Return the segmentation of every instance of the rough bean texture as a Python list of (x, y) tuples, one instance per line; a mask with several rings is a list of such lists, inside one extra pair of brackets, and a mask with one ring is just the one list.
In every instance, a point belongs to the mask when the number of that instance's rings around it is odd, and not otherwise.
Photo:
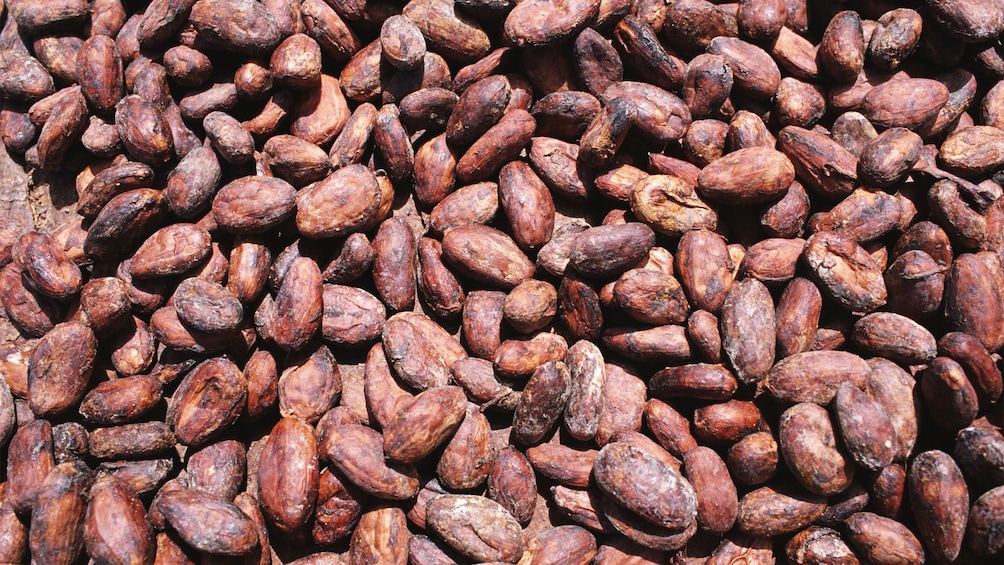
[(10, 0), (0, 3), (0, 401), (0, 563), (411, 563), (628, 564), (1000, 562), (1002, 556), (1004, 285), (1004, 12), (999, 0), (866, 1), (862, 0), (151, 0)]

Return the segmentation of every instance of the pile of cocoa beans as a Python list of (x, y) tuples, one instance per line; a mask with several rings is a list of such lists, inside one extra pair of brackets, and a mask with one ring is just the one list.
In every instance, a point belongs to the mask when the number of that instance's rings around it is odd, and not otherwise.
[(21, 337), (0, 346), (0, 563), (452, 564), (970, 564), (1000, 562), (1004, 545), (1004, 451), (1001, 359), (1004, 332), (1004, 3), (988, 0), (405, 0), (8, 0), (0, 3), (0, 139), (29, 177), (71, 184), (73, 219), (53, 230), (0, 229), (0, 303)]

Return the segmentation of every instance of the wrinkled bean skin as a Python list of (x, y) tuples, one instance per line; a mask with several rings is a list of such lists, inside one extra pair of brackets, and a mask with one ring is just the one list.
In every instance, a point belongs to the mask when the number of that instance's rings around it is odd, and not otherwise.
[(1004, 396), (1004, 8), (999, 0), (880, 2), (818, 0), (0, 0), (0, 362), (0, 449), (7, 467), (0, 486), (0, 563), (448, 564), (897, 564), (998, 562), (1004, 550), (1004, 438), (1000, 410)]

